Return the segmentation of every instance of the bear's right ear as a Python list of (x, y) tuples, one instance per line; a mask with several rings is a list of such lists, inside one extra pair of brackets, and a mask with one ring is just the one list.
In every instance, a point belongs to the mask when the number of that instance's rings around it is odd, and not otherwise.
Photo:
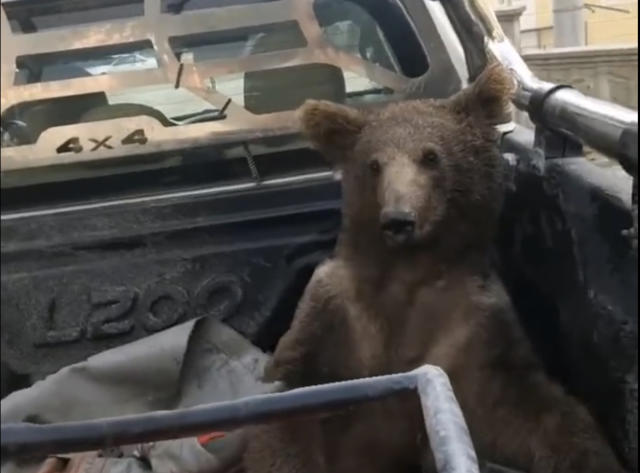
[(336, 159), (354, 147), (358, 137), (365, 125), (365, 118), (358, 110), (345, 106), (326, 101), (308, 100), (298, 109), (298, 116), (303, 134), (311, 141), (312, 145), (320, 151), (327, 154), (328, 159)]
[(454, 111), (469, 116), (485, 121), (491, 125), (497, 125), (509, 121), (511, 117), (510, 105), (515, 89), (515, 78), (501, 64), (496, 62), (488, 66), (471, 85), (452, 97), (450, 101)]

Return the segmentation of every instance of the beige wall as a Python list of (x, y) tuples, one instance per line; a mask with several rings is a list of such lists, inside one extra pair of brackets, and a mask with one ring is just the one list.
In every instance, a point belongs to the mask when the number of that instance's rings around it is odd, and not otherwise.
[(638, 50), (636, 46), (619, 47), (605, 46), (561, 49), (533, 52), (524, 52), (523, 57), (531, 69), (539, 78), (556, 83), (570, 84), (586, 94), (592, 96), (638, 110)]
[[(620, 11), (609, 10), (601, 8), (585, 9), (585, 35), (586, 45), (638, 45), (638, 0), (590, 0), (586, 3), (622, 10)], [(552, 48), (554, 43), (553, 24), (553, 0), (490, 0), (496, 9), (509, 5), (513, 6), (522, 5), (526, 7), (520, 20), (522, 43), (522, 51)]]
[(536, 4), (536, 25), (538, 28), (542, 28), (550, 26), (553, 26), (553, 0), (534, 0)]
[(587, 10), (585, 14), (585, 36), (587, 45), (624, 44), (638, 44), (638, 1), (610, 0), (601, 0), (595, 3), (606, 6), (628, 10), (630, 13), (600, 9), (592, 11)]
[(522, 51), (528, 51), (542, 49), (549, 49), (554, 47), (553, 27), (551, 26), (542, 28), (538, 28), (531, 30), (521, 31), (521, 47)]

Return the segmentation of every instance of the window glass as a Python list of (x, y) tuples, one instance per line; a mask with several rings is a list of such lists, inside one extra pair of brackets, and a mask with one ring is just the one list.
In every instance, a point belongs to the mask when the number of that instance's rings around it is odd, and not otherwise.
[(384, 67), (395, 72), (401, 72), (395, 56), (385, 36), (376, 22), (366, 10), (356, 3), (344, 1), (317, 0), (314, 5), (314, 11), (323, 31), (325, 40), (338, 49)]
[(307, 43), (303, 33), (296, 21), (288, 21), (271, 24), (264, 24), (245, 28), (233, 29), (180, 36), (176, 36), (169, 38), (170, 45), (176, 57), (180, 59), (186, 54), (192, 54), (194, 62), (238, 58), (259, 54), (306, 47)]
[(30, 55), (21, 55), (16, 58), (16, 72), (14, 76), (14, 85), (29, 84), (72, 79), (76, 78), (130, 71), (149, 69), (154, 69), (158, 67), (152, 42), (147, 40), (128, 44), (62, 51)]
[(407, 21), (403, 10), (397, 2), (374, 0), (314, 0), (314, 10), (316, 17), (322, 28), (326, 41), (336, 48), (395, 72), (401, 73), (408, 77), (420, 77), (428, 71), (428, 59), (420, 42)]

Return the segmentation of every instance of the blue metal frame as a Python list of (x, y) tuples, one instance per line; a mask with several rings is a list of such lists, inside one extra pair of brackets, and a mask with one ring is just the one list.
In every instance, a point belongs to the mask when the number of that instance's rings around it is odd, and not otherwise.
[(301, 388), (279, 393), (259, 395), (236, 400), (171, 411), (163, 411), (114, 418), (40, 425), (23, 423), (3, 424), (0, 433), (2, 458), (66, 453), (192, 436), (215, 430), (235, 428), (250, 424), (279, 421), (288, 416), (311, 414), (388, 397), (403, 392), (416, 391), (420, 399), (425, 425), (434, 459), (439, 473), (479, 473), (478, 460), (461, 410), (457, 402), (447, 375), (438, 367), (426, 365), (411, 372), (381, 376)]

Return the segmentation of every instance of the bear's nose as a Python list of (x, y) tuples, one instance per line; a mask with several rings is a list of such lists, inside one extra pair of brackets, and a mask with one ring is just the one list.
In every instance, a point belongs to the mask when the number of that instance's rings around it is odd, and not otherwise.
[(416, 218), (413, 212), (393, 210), (384, 210), (381, 215), (381, 230), (387, 235), (394, 238), (406, 239), (412, 235), (415, 229)]

